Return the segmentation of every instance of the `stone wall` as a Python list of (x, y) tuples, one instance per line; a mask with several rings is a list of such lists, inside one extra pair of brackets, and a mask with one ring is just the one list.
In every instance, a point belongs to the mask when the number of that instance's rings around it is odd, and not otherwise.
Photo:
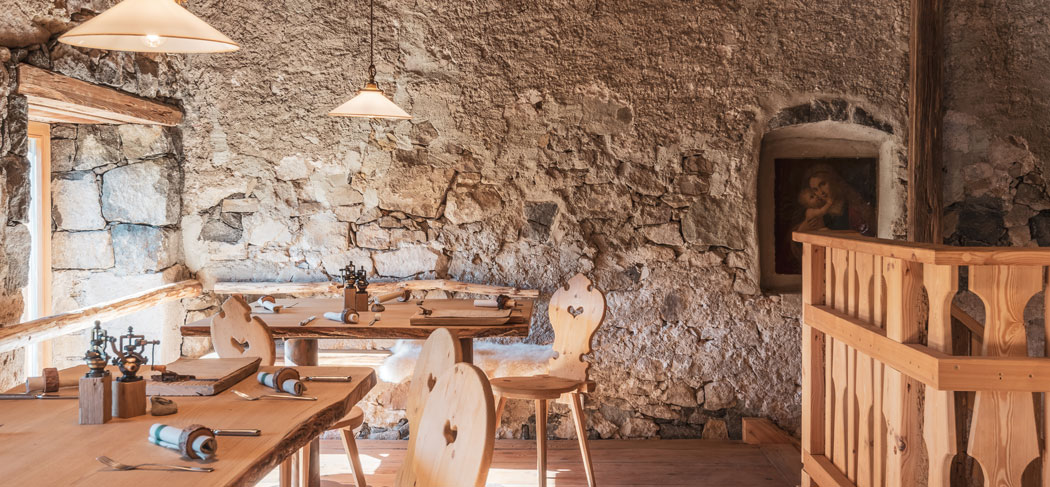
[[(101, 219), (77, 220), (64, 237), (104, 239), (93, 270), (69, 270), (69, 275), (122, 280), (117, 255), (108, 253), (132, 228), (181, 239), (185, 266), (201, 280), (321, 280), (350, 261), (369, 270), (374, 280), (439, 277), (541, 288), (545, 297), (575, 272), (587, 272), (607, 294), (609, 309), (590, 361), (600, 389), (587, 402), (591, 434), (597, 437), (739, 437), (739, 416), (761, 414), (792, 430), (799, 423), (799, 296), (762, 294), (758, 287), (755, 192), (759, 148), (770, 118), (784, 109), (830, 98), (844, 98), (900, 132), (905, 120), (906, 3), (869, 0), (789, 4), (770, 2), (570, 2), (380, 3), (376, 6), (378, 81), (415, 119), (403, 123), (326, 118), (326, 112), (351, 96), (365, 80), (367, 18), (359, 12), (335, 10), (329, 2), (306, 0), (298, 3), (192, 2), (189, 7), (244, 46), (236, 55), (159, 57), (72, 50), (54, 42), (23, 57), (69, 75), (152, 97), (171, 98), (186, 110), (185, 122), (167, 134), (183, 179), (180, 221), (139, 221), (105, 208), (106, 179), (111, 171), (166, 170), (165, 156), (130, 157), (110, 142), (119, 157), (97, 167), (68, 169), (57, 180), (86, 190), (70, 197), (92, 200), (91, 183), (99, 190)], [(114, 1), (0, 1), (0, 6), (19, 12), (0, 29), (0, 43), (32, 45)], [(503, 419), (504, 436), (535, 429), (528, 405), (513, 401)], [(573, 436), (566, 407), (554, 406), (552, 435)], [(541, 311), (527, 341), (549, 344), (553, 332)], [(210, 297), (186, 304), (189, 319), (206, 314), (215, 301)], [(401, 414), (369, 418), (371, 431), (394, 427)], [(383, 393), (368, 398), (371, 410), (385, 409)]]
[[(55, 312), (62, 312), (135, 293), (186, 277), (182, 261), (179, 223), (181, 216), (181, 165), (171, 137), (172, 130), (154, 126), (124, 125), (52, 125), (52, 218), (55, 229), (52, 235), (53, 300)], [(111, 333), (124, 332), (128, 326), (134, 326), (137, 332), (162, 341), (157, 357), (165, 364), (179, 357), (181, 340), (178, 327), (184, 323), (185, 309), (180, 303), (169, 303), (105, 323)], [(55, 340), (54, 357), (57, 364), (67, 364), (86, 349), (86, 332)]]
[[(29, 234), (25, 219), (28, 207), (27, 152), (27, 119), (21, 115), (25, 110), (25, 101), (13, 94), (16, 87), (15, 67), (24, 53), (0, 46), (0, 240), (3, 249), (0, 253), (0, 323), (17, 323), (23, 312), (24, 301), (21, 289), (25, 286), (28, 276), (28, 262)], [(21, 379), (24, 355), (22, 350), (0, 354), (0, 389), (6, 389)]]
[[(185, 72), (183, 241), (188, 267), (204, 280), (324, 280), (349, 261), (370, 270), (374, 279), (443, 277), (541, 288), (546, 295), (576, 271), (588, 272), (608, 295), (607, 323), (596, 335), (592, 372), (600, 387), (587, 406), (593, 435), (600, 437), (738, 437), (740, 415), (767, 415), (790, 430), (799, 422), (799, 296), (764, 295), (758, 290), (754, 200), (759, 145), (769, 119), (782, 109), (834, 97), (846, 98), (900, 132), (905, 120), (906, 3), (873, 1), (790, 4), (767, 2), (691, 3), (671, 2), (413, 3), (377, 2), (377, 81), (414, 119), (403, 123), (332, 119), (324, 116), (365, 82), (366, 16), (333, 12), (329, 3), (308, 0), (292, 6), (216, 3), (192, 7), (244, 46), (235, 56), (195, 56)], [(518, 435), (532, 420), (529, 405), (513, 401), (503, 421), (503, 435)], [(548, 344), (553, 334), (541, 311), (527, 341)], [(566, 408), (557, 407), (551, 423), (555, 436), (572, 436)], [(396, 415), (368, 419), (371, 426), (392, 427)], [(382, 410), (384, 395), (369, 397), (369, 407)]]

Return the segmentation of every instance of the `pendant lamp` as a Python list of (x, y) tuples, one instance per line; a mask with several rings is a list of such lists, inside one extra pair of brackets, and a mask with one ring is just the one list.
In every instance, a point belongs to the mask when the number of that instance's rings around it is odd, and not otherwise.
[(370, 33), (370, 53), (369, 80), (363, 89), (355, 96), (329, 113), (330, 116), (401, 119), (409, 119), (413, 117), (399, 107), (385, 95), (383, 91), (379, 89), (375, 80), (376, 68), (374, 64), (374, 0), (370, 0), (370, 17), (369, 21)]
[(58, 41), (78, 47), (122, 51), (161, 53), (211, 53), (236, 51), (240, 48), (238, 44), (178, 4), (185, 0), (124, 0), (118, 4), (60, 36)]

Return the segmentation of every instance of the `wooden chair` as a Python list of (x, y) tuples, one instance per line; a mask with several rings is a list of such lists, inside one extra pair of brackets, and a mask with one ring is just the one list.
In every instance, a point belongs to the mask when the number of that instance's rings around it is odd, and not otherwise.
[[(266, 324), (257, 317), (251, 317), (251, 306), (239, 295), (231, 295), (222, 305), (218, 314), (211, 319), (211, 334), (216, 352), (221, 358), (250, 356), (262, 358), (262, 365), (273, 366), (276, 358), (275, 346), (272, 334)], [(346, 416), (331, 427), (340, 431), (344, 447), (352, 468), (358, 487), (366, 487), (366, 482), (363, 472), (353, 431), (364, 423), (364, 411), (355, 405)], [(280, 466), (280, 486), (290, 485), (292, 459), (287, 459)], [(307, 485), (307, 480), (301, 477), (299, 485)], [(299, 458), (306, 457), (305, 449), (299, 453)], [(300, 465), (300, 475), (304, 475), (306, 469)]]
[(416, 433), (427, 401), (436, 385), (438, 378), (462, 360), (461, 348), (454, 334), (444, 327), (434, 330), (423, 345), (412, 376), (409, 387), (406, 414), (409, 424), (410, 433), (404, 462), (395, 480), (395, 486), (409, 487), (417, 484), (413, 462), (418, 435)]
[(582, 361), (581, 356), (591, 351), (591, 338), (604, 319), (606, 305), (603, 293), (583, 274), (576, 274), (565, 286), (554, 293), (549, 305), (549, 317), (556, 336), (553, 347), (557, 355), (549, 361), (549, 374), (526, 377), (507, 377), (491, 379), (491, 387), (500, 398), (495, 413), (498, 422), (507, 399), (530, 399), (536, 401), (537, 466), (540, 486), (546, 486), (546, 425), (548, 401), (569, 393), (579, 443), (589, 486), (595, 487), (595, 480), (586, 435), (586, 425), (581, 394), (593, 391), (594, 384), (587, 376), (589, 364)]
[(426, 402), (416, 430), (411, 433), (417, 439), (411, 461), (406, 463), (402, 470), (409, 469), (414, 477), (413, 483), (397, 483), (398, 487), (484, 487), (491, 464), (495, 439), (495, 421), (492, 390), (484, 372), (471, 364), (457, 363), (438, 378)]

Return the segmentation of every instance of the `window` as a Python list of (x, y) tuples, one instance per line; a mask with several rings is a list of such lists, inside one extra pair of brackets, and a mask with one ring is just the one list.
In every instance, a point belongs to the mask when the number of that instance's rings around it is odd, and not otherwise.
[[(51, 156), (50, 125), (44, 123), (30, 122), (28, 129), (31, 196), (29, 219), (29, 230), (31, 241), (30, 261), (25, 310), (23, 314), (23, 321), (39, 318), (52, 314), (51, 297), (51, 200), (50, 175)], [(50, 341), (27, 346), (25, 371), (27, 375), (38, 375), (42, 368), (51, 366), (52, 359)]]

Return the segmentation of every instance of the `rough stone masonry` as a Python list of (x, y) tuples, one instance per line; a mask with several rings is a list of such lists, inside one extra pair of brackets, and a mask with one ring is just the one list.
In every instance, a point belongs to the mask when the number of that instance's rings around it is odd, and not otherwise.
[[(23, 62), (181, 106), (185, 122), (159, 134), (140, 127), (63, 127), (62, 145), (70, 160), (54, 172), (56, 256), (69, 247), (67, 273), (87, 285), (56, 278), (56, 299), (88, 304), (91, 289), (133, 274), (137, 288), (186, 276), (215, 280), (324, 280), (350, 261), (369, 270), (375, 280), (440, 277), (541, 288), (545, 296), (576, 271), (588, 272), (607, 293), (609, 309), (590, 360), (599, 389), (587, 401), (589, 432), (596, 437), (739, 437), (739, 416), (764, 415), (793, 431), (800, 419), (798, 294), (764, 294), (758, 284), (755, 190), (761, 140), (781, 110), (831, 99), (845, 100), (897, 135), (906, 132), (907, 2), (878, 0), (789, 3), (767, 1), (655, 2), (553, 0), (546, 2), (377, 2), (377, 81), (414, 119), (398, 123), (325, 117), (365, 81), (367, 18), (347, 6), (312, 0), (289, 3), (194, 0), (187, 7), (242, 44), (242, 51), (228, 55), (152, 56), (73, 49), (54, 41), (56, 34), (115, 3), (111, 0), (0, 0), (0, 102), (3, 209), (0, 315), (5, 323), (17, 322), (26, 272), (25, 102), (13, 94), (16, 64)], [(1002, 224), (1000, 243), (1026, 244), (1047, 232), (1040, 222), (1050, 203), (1041, 174), (1047, 143), (1026, 119), (1003, 125), (1016, 102), (1023, 116), (1044, 117), (1047, 61), (1030, 46), (1048, 38), (1039, 26), (1048, 8), (1030, 1), (1023, 19), (1002, 0), (950, 4), (946, 198), (948, 215), (976, 212)], [(367, 398), (371, 433), (390, 435), (400, 418), (387, 388)], [(218, 299), (209, 295), (165, 311), (156, 335), (213, 311)], [(503, 418), (503, 435), (519, 435), (533, 419), (527, 405), (513, 402)], [(0, 358), (0, 386), (18, 379), (19, 353)], [(552, 435), (572, 437), (565, 407), (554, 406)], [(527, 341), (549, 344), (552, 330), (540, 312)], [(995, 44), (986, 51), (991, 67), (971, 59), (976, 38)], [(995, 103), (973, 113), (974, 100), (992, 91)], [(961, 226), (945, 225), (960, 240), (973, 220), (960, 216)], [(340, 347), (385, 346), (385, 342), (339, 343)], [(1014, 101), (1015, 87), (1039, 84)], [(959, 180), (989, 180), (986, 191)], [(136, 242), (150, 242), (140, 252), (124, 254)], [(984, 135), (966, 135), (974, 124), (985, 127)], [(183, 353), (200, 353), (199, 344), (185, 344)], [(971, 158), (989, 165), (968, 170)]]

